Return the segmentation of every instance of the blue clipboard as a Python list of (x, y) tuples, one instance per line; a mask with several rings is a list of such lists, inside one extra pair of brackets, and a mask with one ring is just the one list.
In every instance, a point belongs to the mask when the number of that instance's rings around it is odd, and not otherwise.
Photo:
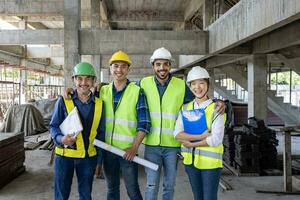
[(188, 133), (189, 134), (201, 134), (205, 132), (208, 128), (207, 126), (206, 119), (205, 110), (203, 109), (195, 109), (193, 110), (187, 110), (181, 111), (183, 124), (184, 128), (184, 132)]

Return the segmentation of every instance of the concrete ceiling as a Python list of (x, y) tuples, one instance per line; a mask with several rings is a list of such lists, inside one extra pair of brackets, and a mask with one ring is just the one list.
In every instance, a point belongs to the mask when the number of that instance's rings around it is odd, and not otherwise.
[(112, 24), (112, 29), (126, 29), (163, 30), (172, 30), (179, 23), (184, 23), (184, 13), (188, 4), (192, 1), (190, 0), (133, 0), (129, 0), (125, 1), (121, 0), (112, 0), (107, 2), (107, 7), (109, 18), (109, 20)]

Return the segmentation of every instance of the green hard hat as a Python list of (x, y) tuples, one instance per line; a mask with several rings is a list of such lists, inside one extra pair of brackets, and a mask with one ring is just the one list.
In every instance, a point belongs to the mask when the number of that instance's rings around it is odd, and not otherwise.
[(75, 76), (94, 76), (95, 78), (96, 74), (94, 68), (90, 63), (85, 62), (81, 62), (77, 64), (73, 69), (73, 76), (72, 74), (73, 78)]

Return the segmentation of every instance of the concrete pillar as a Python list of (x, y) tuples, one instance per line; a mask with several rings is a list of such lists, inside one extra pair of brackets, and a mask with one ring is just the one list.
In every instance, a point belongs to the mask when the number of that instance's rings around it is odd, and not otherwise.
[(98, 81), (100, 81), (101, 73), (101, 55), (92, 55), (92, 64), (94, 67), (96, 72), (97, 80)]
[(23, 104), (26, 103), (26, 97), (27, 89), (26, 91), (27, 83), (27, 71), (25, 70), (20, 70), (20, 88), (19, 92), (20, 96), (19, 100), (19, 104)]
[(208, 93), (208, 97), (212, 99), (214, 98), (214, 69), (209, 69), (208, 72), (211, 78), (210, 81), (209, 89)]
[[(26, 103), (26, 98), (28, 89), (27, 88), (27, 71), (25, 70), (20, 70), (20, 88), (19, 93), (20, 95), (19, 100), (19, 104), (23, 104)], [(27, 45), (23, 45), (24, 49), (22, 53), (21, 65), (22, 67), (26, 67), (27, 51)], [(27, 28), (27, 17), (23, 17), (21, 21), (19, 21), (18, 27), (21, 29), (26, 30)]]
[(79, 30), (81, 26), (81, 18), (80, 9), (81, 1), (79, 0), (64, 0), (64, 69), (65, 85), (66, 87), (70, 87), (73, 85), (71, 75), (72, 77), (72, 70), (75, 65), (80, 62), (79, 47)]
[(205, 0), (204, 4), (203, 5), (203, 30), (207, 30), (206, 29), (211, 23), (211, 22), (213, 15), (213, 8), (214, 4), (213, 6), (214, 1), (210, 0)]
[(248, 68), (248, 117), (252, 117), (254, 116), (259, 119), (262, 119), (266, 121), (267, 115), (267, 56), (265, 55), (252, 55), (248, 60), (248, 64), (247, 62)]
[[(92, 29), (96, 28), (96, 29), (100, 28), (100, 0), (91, 0), (91, 27)], [(97, 81), (100, 81), (101, 71), (101, 56), (99, 55), (92, 55), (92, 64), (94, 67), (96, 71), (97, 79)]]
[(111, 82), (110, 81), (110, 73), (109, 68), (103, 68), (102, 71), (102, 82), (107, 83)]

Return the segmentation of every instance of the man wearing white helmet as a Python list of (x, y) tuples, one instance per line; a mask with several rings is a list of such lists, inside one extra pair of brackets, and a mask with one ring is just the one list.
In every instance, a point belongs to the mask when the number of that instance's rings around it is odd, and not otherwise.
[[(156, 49), (150, 59), (151, 64), (156, 75), (141, 79), (140, 85), (144, 90), (147, 100), (150, 112), (151, 124), (151, 134), (147, 134), (143, 142), (145, 145), (145, 158), (159, 165), (159, 170), (156, 171), (146, 168), (147, 181), (145, 193), (145, 200), (153, 200), (157, 199), (158, 193), (161, 169), (164, 168), (163, 187), (162, 200), (168, 200), (173, 199), (178, 157), (177, 156), (180, 152), (181, 143), (173, 137), (174, 126), (176, 121), (177, 116), (183, 104), (193, 100), (193, 95), (183, 80), (175, 77), (170, 74), (171, 64), (174, 61), (170, 52), (165, 48), (163, 47)], [(223, 105), (221, 109), (225, 109)]]
[[(184, 105), (177, 119), (174, 132), (174, 136), (177, 140), (182, 142), (181, 153), (184, 158), (183, 162), (185, 166), (185, 170), (189, 178), (195, 200), (203, 199), (204, 200), (217, 200), (218, 187), (222, 166), (222, 161), (223, 147), (222, 143), (224, 134), (224, 126), (225, 118), (223, 114), (217, 113), (215, 111), (215, 104), (207, 95), (209, 88), (209, 80), (210, 76), (206, 70), (200, 66), (196, 66), (188, 73), (187, 80), (191, 90), (195, 96), (194, 100)], [(189, 116), (197, 116), (197, 122), (192, 122), (188, 120)]]

